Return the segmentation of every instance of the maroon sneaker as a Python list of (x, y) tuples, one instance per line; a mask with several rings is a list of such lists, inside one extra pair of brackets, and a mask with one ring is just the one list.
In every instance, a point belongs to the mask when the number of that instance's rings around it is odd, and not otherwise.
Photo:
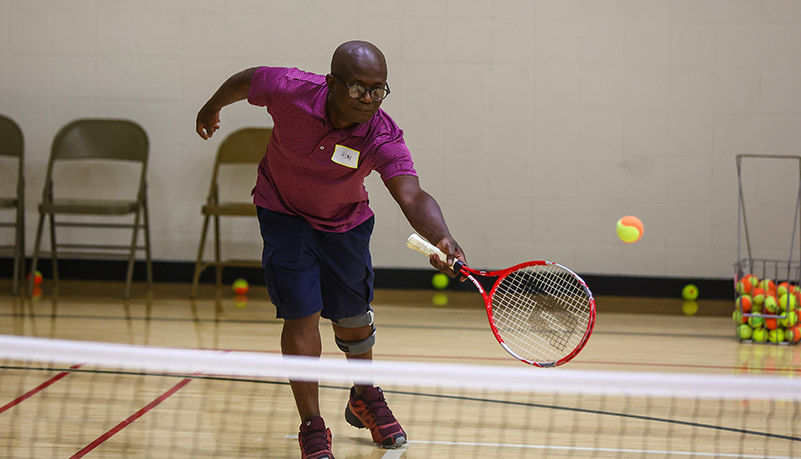
[(334, 459), (331, 449), (332, 437), (330, 429), (326, 428), (323, 418), (318, 416), (303, 423), (300, 427), (298, 438), (302, 454), (301, 459)]
[(374, 442), (383, 448), (395, 448), (404, 445), (408, 439), (405, 432), (388, 407), (380, 387), (367, 387), (361, 396), (357, 396), (355, 388), (351, 387), (350, 398), (345, 411), (345, 419), (352, 425), (359, 428), (369, 428)]

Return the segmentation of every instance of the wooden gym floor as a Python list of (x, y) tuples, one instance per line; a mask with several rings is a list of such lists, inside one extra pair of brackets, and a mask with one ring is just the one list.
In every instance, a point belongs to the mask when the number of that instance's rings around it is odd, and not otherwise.
[[(298, 421), (288, 385), (156, 377), (152, 375), (10, 369), (0, 369), (0, 457), (88, 457), (121, 458), (182, 457), (300, 457), (296, 439)], [(325, 386), (320, 388), (323, 414), (334, 434), (334, 450), (338, 458), (520, 457), (791, 457), (801, 450), (796, 429), (780, 422), (745, 427), (755, 433), (730, 432), (720, 414), (702, 412), (695, 420), (709, 428), (691, 430), (683, 425), (632, 419), (621, 433), (619, 421), (599, 413), (616, 411), (615, 401), (581, 400), (592, 413), (560, 415), (553, 400), (535, 399), (537, 408), (503, 408), (482, 405), (471, 409), (471, 402), (441, 401), (431, 406), (385, 386), (389, 404), (410, 435), (410, 445), (397, 451), (374, 448), (366, 431), (352, 428), (341, 418), (348, 387)], [(217, 293), (212, 286), (203, 286), (198, 300), (188, 300), (188, 284), (157, 284), (149, 295), (141, 284), (134, 287), (131, 301), (122, 301), (122, 283), (63, 282), (56, 297), (46, 280), (41, 298), (12, 297), (9, 279), (0, 279), (0, 334), (188, 348), (279, 352), (280, 323), (263, 287), (252, 287), (246, 303), (237, 303), (228, 289)], [(770, 374), (796, 378), (801, 370), (801, 346), (741, 344), (734, 337), (730, 302), (700, 300), (693, 316), (683, 312), (681, 299), (597, 297), (598, 318), (594, 333), (583, 352), (563, 368), (587, 370), (732, 374)], [(374, 358), (384, 360), (469, 363), (492, 365), (519, 365), (498, 346), (487, 327), (480, 296), (467, 292), (445, 292), (447, 304), (435, 304), (433, 291), (378, 291), (374, 303), (378, 332)], [(490, 422), (496, 428), (464, 420), (475, 415), (475, 409), (488, 418), (527, 419), (528, 427), (519, 430), (512, 421)], [(325, 357), (341, 356), (327, 321), (321, 321)], [(463, 423), (457, 439), (443, 428), (453, 422)], [(559, 406), (571, 406), (576, 400), (560, 399)], [(540, 427), (551, 430), (545, 438), (536, 433)], [(679, 414), (665, 411), (665, 419)]]

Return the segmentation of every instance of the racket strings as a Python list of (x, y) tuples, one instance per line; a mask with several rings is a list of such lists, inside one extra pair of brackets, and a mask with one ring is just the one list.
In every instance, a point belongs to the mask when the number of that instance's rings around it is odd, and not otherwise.
[(566, 355), (565, 350), (571, 351), (580, 344), (588, 327), (590, 311), (589, 303), (590, 297), (585, 287), (568, 271), (556, 265), (545, 265), (527, 266), (511, 273), (501, 280), (493, 294), (492, 301), (492, 314), (498, 332), (512, 352), (527, 360), (535, 362), (556, 362)]

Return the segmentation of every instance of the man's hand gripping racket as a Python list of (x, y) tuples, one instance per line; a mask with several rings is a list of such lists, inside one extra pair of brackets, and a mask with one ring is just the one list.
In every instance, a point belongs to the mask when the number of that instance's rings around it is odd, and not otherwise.
[[(587, 342), (593, 330), (595, 319), (595, 301), (589, 288), (577, 274), (558, 264), (547, 261), (529, 261), (503, 270), (490, 272), (472, 269), (459, 260), (454, 260), (452, 269), (471, 281), (483, 297), (491, 330), (500, 344), (508, 353), (526, 363), (540, 367), (552, 367), (566, 363), (578, 354)], [(407, 240), (406, 246), (428, 256), (437, 255), (441, 260), (446, 261), (446, 254), (416, 234), (411, 234)], [(475, 277), (496, 278), (488, 293)]]

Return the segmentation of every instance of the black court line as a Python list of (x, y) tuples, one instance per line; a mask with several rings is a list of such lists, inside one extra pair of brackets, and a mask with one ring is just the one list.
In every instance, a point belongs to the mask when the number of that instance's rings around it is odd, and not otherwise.
[[(389, 390), (385, 393), (441, 399), (478, 402), (482, 403), (517, 406), (606, 416), (655, 422), (749, 435), (797, 442), (801, 442), (801, 437), (778, 434), (768, 432), (672, 419), (608, 411), (525, 402), (519, 402), (466, 396), (435, 394), (420, 392)], [(256, 379), (219, 376), (157, 373), (129, 371), (101, 370), (66, 368), (61, 369), (55, 368), (15, 366), (0, 366), (0, 369), (11, 370), (42, 371), (63, 371), (73, 373), (108, 374), (113, 375), (146, 376), (157, 376), (173, 378), (221, 381), (226, 382), (237, 382), (289, 386), (289, 381), (273, 381)], [(351, 386), (343, 386), (320, 384), (320, 388), (336, 390), (349, 391)]]

